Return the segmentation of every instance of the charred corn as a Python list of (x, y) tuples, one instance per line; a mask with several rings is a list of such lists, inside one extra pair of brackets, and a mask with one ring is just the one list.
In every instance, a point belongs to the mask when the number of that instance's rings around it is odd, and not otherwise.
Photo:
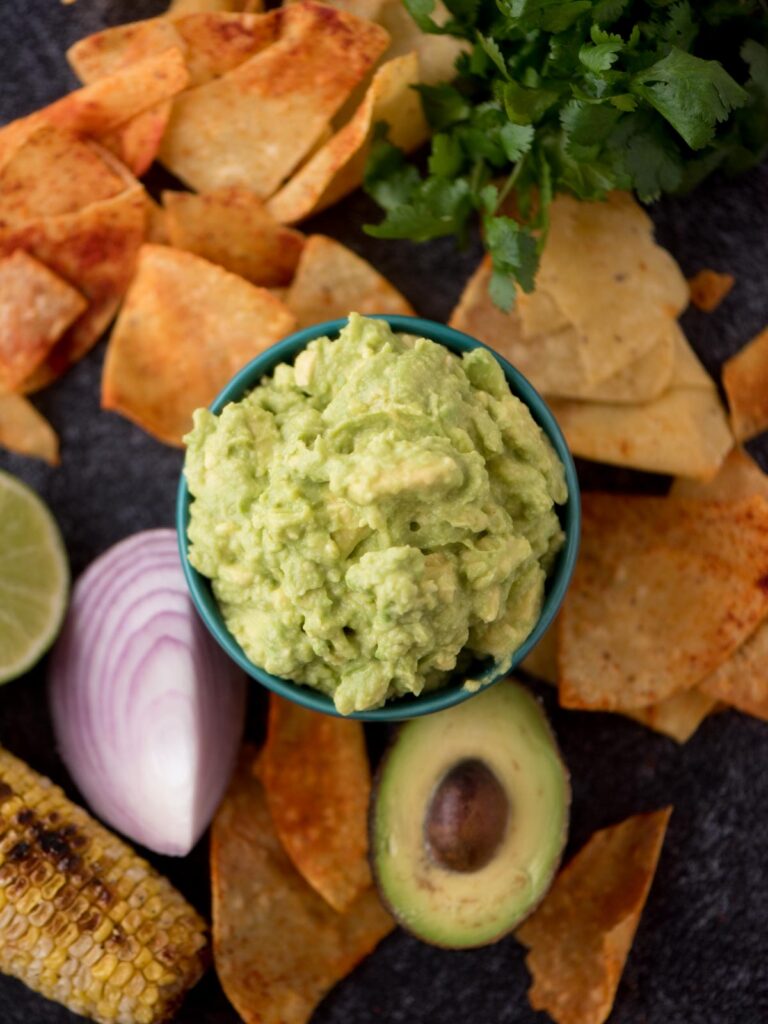
[(59, 788), (0, 747), (0, 971), (15, 976), (38, 993), (102, 1024), (157, 1024), (171, 1016), (188, 989), (200, 978), (208, 958), (204, 922), (170, 883), (121, 841), (69, 800)]

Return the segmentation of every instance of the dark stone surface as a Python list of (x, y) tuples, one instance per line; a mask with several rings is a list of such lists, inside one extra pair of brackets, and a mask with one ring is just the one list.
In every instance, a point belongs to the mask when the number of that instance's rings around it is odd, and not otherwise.
[[(655, 883), (620, 987), (612, 1021), (621, 1024), (759, 1024), (768, 1018), (768, 726), (730, 712), (710, 718), (685, 748), (618, 717), (562, 711), (545, 695), (573, 779), (574, 793), (570, 851), (578, 848), (594, 830), (636, 812), (672, 803), (675, 808)], [(61, 525), (75, 574), (107, 546), (136, 530), (172, 523), (173, 500), (181, 458), (120, 418), (97, 408), (103, 345), (64, 379), (35, 400), (62, 436), (63, 465), (56, 470), (0, 452), (0, 466), (23, 477), (49, 502)], [(511, 938), (484, 950), (460, 953), (433, 950), (398, 932), (326, 998), (313, 1020), (318, 1024), (534, 1024), (547, 1018), (528, 1009), (523, 951)], [(653, 210), (660, 236), (689, 273), (706, 266), (736, 273), (738, 284), (715, 316), (688, 312), (684, 325), (711, 371), (768, 321), (768, 172), (766, 168), (736, 182), (714, 182), (685, 200), (662, 203)], [(56, 0), (2, 0), (0, 7), (0, 121), (11, 119), (61, 95), (72, 83), (62, 52), (76, 38), (107, 25), (155, 13), (163, 6), (152, 0), (81, 0), (66, 8)], [(459, 254), (449, 241), (417, 247), (367, 239), (359, 227), (373, 212), (364, 196), (356, 196), (318, 219), (315, 228), (336, 236), (368, 257), (400, 287), (423, 315), (445, 319), (478, 257), (478, 246)], [(0, 691), (0, 742), (76, 794), (56, 756), (45, 706), (45, 663)], [(10, 979), (0, 978), (0, 1023), (7, 1024), (73, 1024), (78, 1019)], [(177, 1015), (179, 1024), (233, 1024), (237, 1019), (210, 972)], [(185, 861), (151, 857), (203, 912), (208, 908), (207, 853), (205, 842)], [(591, 486), (659, 488), (659, 479), (589, 467), (585, 475)], [(264, 698), (253, 689), (250, 732), (260, 729)], [(381, 731), (370, 736), (373, 750), (381, 748)]]

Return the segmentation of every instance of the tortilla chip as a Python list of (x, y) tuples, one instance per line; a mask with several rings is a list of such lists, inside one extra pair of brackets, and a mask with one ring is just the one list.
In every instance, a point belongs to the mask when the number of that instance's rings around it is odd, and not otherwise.
[(279, 40), (218, 79), (188, 91), (178, 98), (161, 148), (161, 160), (178, 177), (197, 191), (210, 191), (232, 185), (242, 185), (267, 198), (296, 167), (325, 128), (330, 118), (386, 47), (389, 38), (382, 28), (310, 0), (277, 10)]
[(120, 413), (166, 444), (181, 445), (184, 434), (191, 428), (193, 410), (209, 404), (228, 381), (246, 363), (294, 328), (294, 319), (285, 306), (266, 291), (194, 255), (164, 246), (146, 245), (141, 248), (137, 269), (109, 342), (102, 382), (102, 407)]
[(670, 321), (665, 334), (651, 348), (632, 363), (606, 378), (594, 379), (588, 367), (585, 338), (569, 323), (551, 295), (538, 289), (531, 295), (519, 295), (517, 308), (505, 313), (494, 304), (487, 291), (492, 271), (490, 258), (486, 257), (467, 285), (450, 321), (451, 325), (485, 342), (511, 362), (545, 395), (595, 401), (609, 401), (617, 403), (649, 401), (662, 393), (671, 383), (675, 362), (675, 321)]
[(732, 289), (736, 279), (732, 274), (722, 273), (709, 269), (703, 269), (688, 280), (691, 303), (701, 311), (709, 313), (715, 311)]
[(552, 685), (557, 685), (557, 620), (555, 620), (520, 665), (521, 669), (535, 677)]
[(255, 0), (172, 0), (167, 13), (171, 17), (190, 13), (219, 12), (260, 11), (263, 5)]
[(196, 194), (181, 192), (163, 192), (163, 199), (171, 245), (192, 252), (233, 272), (256, 284), (264, 286), (285, 286), (292, 280), (304, 245), (304, 235), (277, 223), (269, 214), (260, 200), (250, 191), (239, 185), (204, 194)]
[(0, 170), (0, 220), (6, 225), (15, 225), (39, 217), (57, 216), (74, 212), (91, 203), (112, 197), (125, 190), (125, 183), (103, 158), (101, 150), (70, 132), (51, 125), (41, 125), (19, 147)]
[(712, 476), (717, 472), (734, 442), (716, 391), (699, 388), (674, 388), (645, 404), (593, 403), (552, 399), (550, 405), (573, 453), (587, 459), (654, 472), (701, 478)]
[(721, 665), (700, 684), (700, 689), (714, 701), (720, 701), (750, 715), (768, 721), (768, 623), (762, 623), (750, 637)]
[(136, 256), (144, 238), (146, 223), (146, 200), (143, 188), (137, 182), (116, 196), (94, 203), (73, 213), (51, 218), (40, 218), (15, 227), (0, 225), (0, 258), (20, 249), (25, 250), (74, 287), (88, 300), (88, 307), (51, 350), (46, 359), (20, 387), (26, 392), (35, 391), (56, 379), (90, 350), (111, 321), (133, 274)]
[(583, 529), (581, 550), (574, 577), (560, 616), (558, 670), (560, 703), (564, 706), (600, 710), (631, 710), (658, 702), (695, 685), (725, 661), (768, 614), (768, 502), (760, 496), (736, 502), (714, 502), (686, 499), (588, 494), (583, 499)]
[(728, 359), (723, 366), (722, 379), (729, 405), (733, 430), (737, 441), (745, 441), (768, 429), (768, 327), (735, 355)]
[(539, 909), (517, 930), (516, 936), (529, 950), (525, 961), (533, 980), (528, 996), (533, 1010), (545, 1010), (557, 1024), (603, 1024), (610, 1014), (621, 977), (652, 884), (672, 809), (668, 807), (653, 813), (636, 815), (618, 824), (596, 832), (561, 872)]
[(14, 121), (0, 129), (0, 167), (4, 164), (16, 148), (28, 138), (41, 125), (50, 124), (75, 133), (96, 138), (105, 135), (140, 113), (173, 96), (186, 87), (188, 78), (182, 54), (178, 49), (172, 48), (160, 54), (141, 61), (72, 92), (50, 105), (24, 118)]
[(373, 889), (367, 889), (344, 915), (336, 912), (301, 877), (282, 848), (273, 826), (261, 783), (251, 769), (255, 751), (246, 747), (231, 786), (213, 822), (211, 837), (214, 960), (222, 988), (246, 1024), (305, 1024), (324, 995), (381, 941), (395, 925), (380, 903)]
[(374, 126), (382, 122), (388, 125), (388, 139), (407, 153), (416, 148), (428, 137), (429, 130), (423, 115), (420, 97), (413, 87), (418, 81), (418, 61), (414, 52), (384, 63), (377, 71), (361, 105), (350, 121), (268, 201), (267, 207), (272, 216), (284, 223), (295, 223), (335, 203), (362, 183)]
[(277, 9), (266, 14), (228, 13), (204, 13), (192, 14), (174, 21), (175, 27), (184, 44), (187, 64), (190, 74), (190, 86), (202, 85), (231, 71), (279, 39), (282, 17)]
[(347, 316), (352, 310), (365, 314), (382, 313), (387, 314), (414, 315), (414, 311), (406, 299), (370, 264), (337, 241), (321, 235), (313, 235), (307, 239), (294, 280), (288, 292), (287, 304), (297, 319), (297, 326), (301, 328), (323, 321)]
[(54, 466), (59, 464), (59, 440), (50, 425), (28, 400), (16, 394), (0, 394), (0, 446), (21, 455), (39, 458)]
[(674, 365), (671, 383), (671, 388), (688, 388), (699, 389), (711, 392), (716, 392), (715, 383), (703, 365), (687, 339), (679, 324), (675, 323), (673, 327), (675, 350)]
[(743, 449), (736, 447), (731, 450), (716, 476), (707, 481), (686, 480), (682, 478), (675, 480), (670, 491), (670, 496), (684, 498), (700, 498), (712, 500), (736, 500), (760, 494), (768, 500), (768, 476)]
[(682, 744), (686, 743), (694, 734), (704, 720), (718, 708), (718, 700), (707, 695), (700, 686), (679, 692), (664, 700), (644, 708), (623, 712), (624, 715)]
[(155, 244), (169, 244), (170, 242), (166, 217), (166, 210), (146, 193), (146, 213), (147, 217), (146, 236), (146, 241)]
[(372, 882), (368, 861), (367, 817), (371, 786), (369, 766), (362, 723), (319, 714), (271, 694), (267, 742), (261, 756), (260, 773), (274, 826), (285, 850), (302, 876), (336, 911), (345, 912)]
[(551, 294), (567, 319), (585, 339), (584, 355), (588, 379), (598, 380), (615, 373), (647, 352), (669, 330), (669, 324), (688, 304), (688, 286), (679, 268), (669, 253), (654, 242), (652, 222), (630, 193), (610, 193), (606, 202), (583, 202), (564, 194), (557, 196), (551, 207), (551, 224), (537, 280), (537, 287)]
[[(388, 60), (415, 51), (418, 58), (420, 83), (427, 85), (436, 85), (450, 82), (456, 75), (455, 61), (464, 52), (469, 52), (471, 46), (466, 41), (457, 39), (450, 35), (428, 34), (421, 30), (400, 0), (383, 0), (375, 20), (385, 28), (391, 37), (391, 43), (385, 55)], [(437, 0), (430, 14), (439, 25), (450, 19), (450, 14), (441, 0)]]
[(0, 392), (14, 390), (35, 370), (68, 327), (82, 314), (87, 305), (82, 295), (35, 258), (18, 249), (13, 255), (0, 259)]

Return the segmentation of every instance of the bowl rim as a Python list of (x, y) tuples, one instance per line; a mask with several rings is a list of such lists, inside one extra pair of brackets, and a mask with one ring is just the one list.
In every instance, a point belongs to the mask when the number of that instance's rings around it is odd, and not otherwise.
[[(304, 707), (333, 716), (368, 721), (393, 722), (406, 720), (455, 706), (504, 678), (523, 660), (540, 639), (559, 611), (572, 577), (579, 549), (581, 520), (580, 491), (574, 461), (556, 419), (544, 400), (526, 378), (500, 354), (481, 341), (444, 324), (419, 317), (383, 314), (366, 314), (367, 318), (385, 320), (394, 331), (422, 336), (440, 344), (459, 355), (477, 348), (486, 348), (501, 366), (510, 389), (527, 407), (552, 444), (564, 467), (569, 497), (559, 514), (566, 538), (549, 578), (541, 613), (531, 633), (514, 653), (509, 665), (492, 664), (471, 678), (481, 685), (470, 690), (459, 681), (417, 696), (407, 695), (389, 701), (382, 707), (340, 715), (330, 697), (311, 687), (272, 675), (250, 661), (225, 625), (208, 580), (189, 564), (187, 531), (191, 499), (183, 469), (180, 475), (176, 505), (176, 526), (182, 567), (194, 607), (215, 640), (246, 673), (271, 691)], [(292, 333), (259, 354), (237, 372), (208, 407), (216, 415), (231, 402), (240, 400), (280, 363), (290, 361), (313, 340), (323, 337), (335, 338), (349, 320), (342, 318), (318, 323)]]

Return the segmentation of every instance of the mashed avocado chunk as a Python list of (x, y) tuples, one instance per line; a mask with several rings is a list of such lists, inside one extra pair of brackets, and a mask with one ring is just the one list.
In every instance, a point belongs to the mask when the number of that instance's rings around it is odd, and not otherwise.
[(535, 625), (541, 607), (546, 575), (564, 539), (554, 506), (567, 498), (563, 466), (525, 405), (511, 394), (498, 362), (482, 347), (459, 358), (431, 340), (393, 333), (386, 323), (352, 314), (337, 340), (317, 339), (291, 365), (283, 364), (240, 401), (227, 405), (219, 416), (198, 409), (187, 442), (185, 472), (191, 494), (190, 561), (211, 583), (228, 627), (252, 662), (273, 674), (317, 688), (332, 697), (340, 714), (381, 706), (387, 699), (440, 686), (467, 652), (506, 663)]

